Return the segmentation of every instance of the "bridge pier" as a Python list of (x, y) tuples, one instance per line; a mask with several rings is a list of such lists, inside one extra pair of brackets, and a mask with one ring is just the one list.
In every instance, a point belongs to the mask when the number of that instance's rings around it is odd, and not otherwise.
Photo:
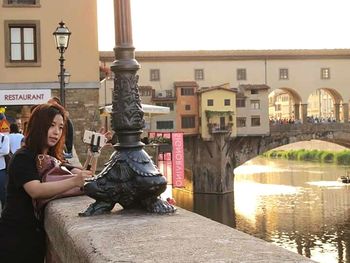
[(296, 120), (300, 120), (300, 104), (294, 104), (294, 119)]
[(193, 189), (193, 193), (202, 193), (221, 194), (233, 192), (233, 170), (236, 166), (228, 153), (229, 139), (225, 134), (215, 134), (212, 141), (204, 141), (198, 137), (185, 137), (184, 146), (185, 144), (185, 165), (187, 172), (192, 173), (189, 177), (192, 177)]
[(302, 123), (305, 123), (303, 124), (307, 123), (307, 108), (308, 104), (301, 104), (301, 115), (302, 113), (301, 119)]
[(347, 103), (343, 103), (342, 105), (343, 109), (344, 123), (348, 123), (349, 121), (349, 104)]
[(334, 106), (335, 114), (335, 118), (336, 122), (340, 122), (340, 105), (339, 103), (335, 103)]

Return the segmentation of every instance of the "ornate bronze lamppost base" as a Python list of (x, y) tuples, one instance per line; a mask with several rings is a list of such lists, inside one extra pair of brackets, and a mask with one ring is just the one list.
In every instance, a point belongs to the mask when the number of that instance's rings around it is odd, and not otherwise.
[(94, 178), (87, 182), (84, 188), (85, 193), (97, 201), (91, 204), (85, 212), (78, 214), (81, 216), (87, 216), (103, 214), (111, 211), (117, 202), (125, 209), (132, 208), (140, 208), (152, 213), (172, 213), (176, 211), (176, 208), (167, 202), (160, 199), (159, 195), (166, 190), (167, 183), (166, 178), (161, 175), (148, 154), (141, 148), (131, 150), (119, 150), (114, 152), (110, 159), (106, 164), (105, 168)]

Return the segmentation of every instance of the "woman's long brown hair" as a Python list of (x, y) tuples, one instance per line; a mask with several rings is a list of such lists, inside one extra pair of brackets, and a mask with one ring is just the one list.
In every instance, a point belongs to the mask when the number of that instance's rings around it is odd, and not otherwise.
[(63, 117), (64, 125), (61, 137), (55, 146), (49, 148), (48, 154), (62, 161), (63, 149), (65, 140), (66, 120), (66, 116), (65, 111), (63, 107), (57, 104), (39, 104), (33, 111), (28, 122), (27, 128), (25, 132), (25, 147), (29, 148), (35, 154), (41, 154), (47, 145), (47, 137), (48, 131), (52, 124), (53, 120), (58, 113)]

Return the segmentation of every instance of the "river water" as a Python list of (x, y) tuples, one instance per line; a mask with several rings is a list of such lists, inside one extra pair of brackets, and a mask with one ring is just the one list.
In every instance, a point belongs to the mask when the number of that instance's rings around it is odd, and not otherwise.
[(350, 185), (345, 184), (337, 181), (338, 177), (350, 170), (350, 166), (339, 166), (332, 164), (326, 164), (281, 160), (274, 160), (258, 157), (235, 169), (234, 194), (214, 195), (193, 194), (174, 191), (174, 196), (179, 206), (195, 212), (282, 247), (323, 263), (339, 262), (344, 263), (350, 263)]

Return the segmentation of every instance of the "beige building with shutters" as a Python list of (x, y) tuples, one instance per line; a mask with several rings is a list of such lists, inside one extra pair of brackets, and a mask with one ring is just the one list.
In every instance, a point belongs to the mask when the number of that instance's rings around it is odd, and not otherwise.
[(97, 11), (96, 0), (65, 0), (55, 1), (33, 0), (0, 0), (0, 106), (6, 106), (6, 115), (11, 119), (22, 119), (22, 123), (28, 120), (29, 110), (32, 105), (45, 102), (50, 97), (54, 95), (59, 96), (59, 88), (58, 75), (60, 70), (58, 61), (59, 53), (56, 48), (53, 33), (59, 25), (58, 24), (62, 19), (72, 33), (68, 48), (64, 54), (65, 60), (64, 66), (71, 76), (69, 84), (65, 86), (66, 98), (66, 104), (75, 128), (75, 145), (78, 152), (85, 152), (85, 148), (82, 144), (82, 137), (84, 129), (98, 128), (98, 115), (96, 111), (98, 106), (99, 76), (99, 62), (97, 24)]

